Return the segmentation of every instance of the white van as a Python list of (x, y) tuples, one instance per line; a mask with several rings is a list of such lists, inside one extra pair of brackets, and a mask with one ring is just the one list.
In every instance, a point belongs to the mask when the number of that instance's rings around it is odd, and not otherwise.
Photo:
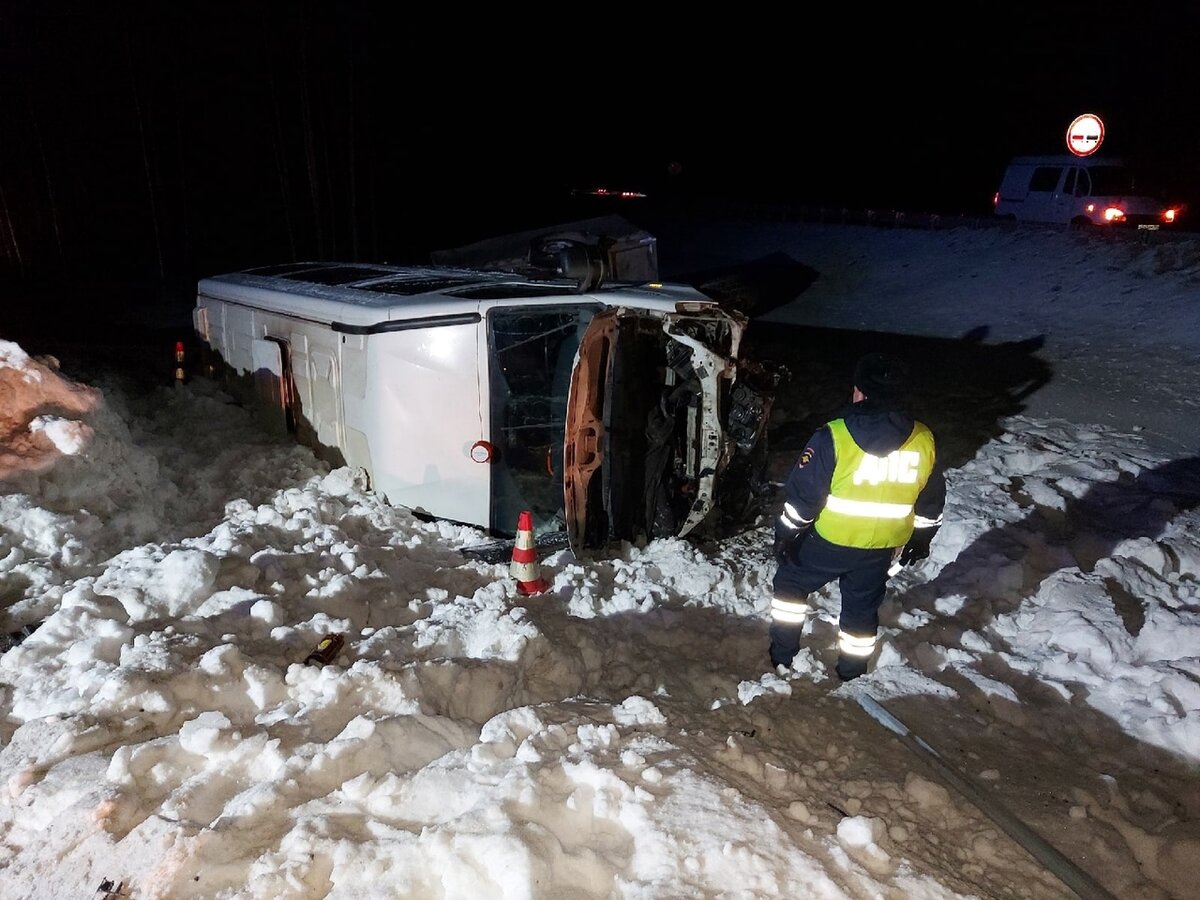
[(745, 365), (737, 358), (746, 320), (689, 286), (656, 283), (603, 285), (479, 269), (306, 262), (255, 268), (200, 280), (193, 324), (233, 396), (253, 401), (262, 413), (334, 464), (361, 467), (387, 501), (430, 516), (474, 525), (510, 537), (523, 510), (533, 511), (536, 533), (563, 532), (577, 551), (602, 550), (613, 542), (671, 535), (712, 535), (744, 521), (756, 496), (765, 494), (765, 428), (776, 380), (763, 365)]
[(1063, 154), (1057, 155), (1016, 157), (1006, 168), (999, 189), (993, 197), (994, 214), (1021, 222), (1052, 223), (1080, 227), (1096, 226), (1117, 227), (1123, 226), (1151, 230), (1175, 224), (1182, 208), (1168, 203), (1159, 192), (1151, 186), (1145, 175), (1118, 158), (1085, 157)]

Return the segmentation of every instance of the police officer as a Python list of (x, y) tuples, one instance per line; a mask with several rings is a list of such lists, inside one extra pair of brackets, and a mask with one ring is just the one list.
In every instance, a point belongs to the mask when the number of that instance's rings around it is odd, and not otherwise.
[(810, 610), (808, 595), (836, 579), (839, 583), (841, 599), (836, 673), (843, 682), (864, 675), (876, 644), (879, 612), (893, 560), (905, 565), (928, 557), (932, 538), (941, 525), (946, 481), (936, 465), (935, 440), (929, 428), (903, 410), (908, 371), (901, 360), (886, 354), (869, 354), (859, 359), (854, 369), (852, 402), (814, 433), (786, 480), (784, 509), (776, 523), (774, 549), (777, 561), (770, 633), (770, 655), (773, 665), (789, 667), (799, 649), (801, 633)]

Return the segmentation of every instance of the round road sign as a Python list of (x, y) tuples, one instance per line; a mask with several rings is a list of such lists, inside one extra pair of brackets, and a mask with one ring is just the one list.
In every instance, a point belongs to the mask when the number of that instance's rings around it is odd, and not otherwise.
[(1096, 114), (1086, 113), (1074, 119), (1067, 130), (1066, 139), (1069, 150), (1076, 156), (1087, 156), (1097, 151), (1103, 140), (1105, 131), (1103, 121)]

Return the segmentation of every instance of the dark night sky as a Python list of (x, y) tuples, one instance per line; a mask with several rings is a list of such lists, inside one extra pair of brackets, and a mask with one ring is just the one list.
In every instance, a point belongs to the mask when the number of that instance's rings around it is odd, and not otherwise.
[(962, 7), (961, 18), (935, 20), (903, 9), (882, 20), (870, 5), (815, 17), (801, 9), (782, 18), (677, 20), (619, 7), (507, 23), (467, 6), (414, 22), (407, 4), (326, 3), (113, 3), (0, 0), (0, 289), (19, 293), (39, 286), (93, 284), (141, 298), (187, 303), (197, 276), (296, 257), (425, 262), (430, 249), (575, 217), (569, 189), (598, 182), (644, 189), (654, 200), (739, 199), (986, 215), (1005, 160), (1021, 153), (1063, 152), (1066, 126), (1079, 112), (1098, 112), (1109, 127), (1103, 152), (1131, 156), (1160, 169), (1183, 200), (1200, 195), (1200, 126), (1195, 57), (1196, 13), (1179, 13), (1182, 4), (1031, 3)]

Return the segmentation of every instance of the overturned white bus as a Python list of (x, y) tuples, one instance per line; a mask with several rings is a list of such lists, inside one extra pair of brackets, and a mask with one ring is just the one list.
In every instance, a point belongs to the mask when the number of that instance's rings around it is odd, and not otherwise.
[(743, 362), (737, 357), (746, 319), (688, 286), (653, 283), (608, 285), (490, 270), (310, 262), (261, 267), (200, 280), (193, 325), (210, 358), (210, 371), (223, 377), (229, 390), (333, 464), (363, 468), (373, 489), (393, 504), (509, 537), (522, 510), (532, 510), (538, 534), (565, 530), (575, 551), (602, 552), (616, 541), (727, 532), (752, 519), (755, 506), (764, 496), (765, 432), (776, 378), (767, 367)]

